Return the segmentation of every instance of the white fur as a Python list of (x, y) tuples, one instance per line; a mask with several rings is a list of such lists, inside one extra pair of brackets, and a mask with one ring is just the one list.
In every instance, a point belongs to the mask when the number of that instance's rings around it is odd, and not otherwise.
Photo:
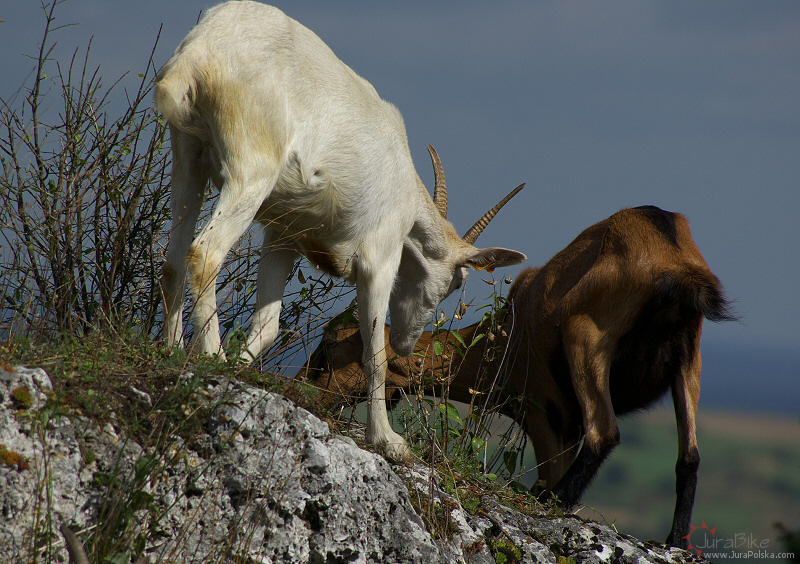
[[(438, 211), (413, 167), (402, 117), (394, 106), (380, 99), (373, 87), (338, 59), (316, 35), (275, 8), (254, 2), (228, 2), (209, 10), (160, 71), (156, 88), (156, 103), (169, 122), (173, 149), (172, 213), (174, 223), (164, 268), (165, 334), (169, 344), (182, 345), (182, 284), (188, 273), (194, 300), (194, 325), (202, 352), (222, 355), (216, 311), (215, 279), (228, 252), (254, 219), (265, 227), (263, 252), (257, 275), (257, 303), (246, 347), (254, 359), (276, 339), (284, 284), (295, 260), (303, 253), (318, 268), (356, 283), (361, 313), (365, 371), (371, 378), (367, 441), (384, 447), (391, 458), (402, 459), (409, 455), (404, 440), (389, 426), (384, 398), (385, 360), (383, 329), (388, 307), (392, 313), (393, 345), (400, 354), (409, 354), (437, 305), (464, 280), (464, 266), (497, 267), (524, 261), (524, 254), (502, 249), (479, 250), (462, 240)], [(222, 192), (211, 218), (195, 239), (194, 231), (208, 179)]]

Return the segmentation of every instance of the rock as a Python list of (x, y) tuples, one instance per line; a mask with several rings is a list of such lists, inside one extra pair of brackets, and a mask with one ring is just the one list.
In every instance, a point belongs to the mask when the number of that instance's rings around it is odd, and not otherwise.
[(152, 399), (149, 394), (146, 393), (131, 385), (128, 390), (130, 397), (136, 401), (144, 405), (148, 406), (152, 406)]
[[(210, 408), (203, 429), (185, 440), (175, 436), (158, 448), (133, 442), (111, 424), (100, 430), (82, 416), (55, 417), (45, 404), (51, 381), (43, 371), (17, 368), (10, 372), (0, 370), (0, 440), (11, 463), (0, 463), (0, 553), (20, 562), (30, 560), (35, 546), (41, 562), (67, 562), (67, 553), (57, 527), (65, 522), (86, 542), (94, 532), (93, 544), (105, 556), (129, 560), (143, 548), (151, 562), (193, 561), (314, 562), (452, 562), (493, 563), (501, 552), (508, 562), (556, 562), (559, 556), (571, 557), (576, 562), (675, 562), (687, 560), (689, 553), (646, 545), (603, 526), (571, 517), (556, 518), (518, 513), (487, 497), (474, 515), (439, 488), (437, 475), (424, 465), (394, 468), (376, 454), (359, 449), (351, 439), (331, 434), (326, 424), (283, 397), (222, 377), (206, 379), (197, 394)], [(426, 497), (449, 513), (451, 532), (433, 537), (413, 507), (406, 482), (415, 498)], [(21, 387), (29, 389), (32, 403), (23, 413), (10, 392)], [(193, 381), (189, 376), (178, 383), (187, 386)]]
[[(208, 554), (224, 540), (229, 554), (253, 558), (263, 562), (360, 562), (383, 561), (430, 562), (435, 560), (437, 549), (409, 501), (402, 482), (381, 457), (356, 448), (352, 442), (331, 435), (326, 424), (284, 398), (229, 380), (221, 380), (211, 394), (220, 405), (212, 411), (207, 427), (211, 443), (225, 462), (198, 470), (194, 496), (204, 499), (203, 515), (196, 517), (191, 499), (176, 492), (178, 500), (172, 512), (176, 529), (188, 528), (190, 532), (180, 541), (185, 546), (201, 547), (199, 553)], [(184, 548), (168, 541), (158, 556)], [(213, 520), (202, 517), (212, 514), (224, 516)], [(230, 523), (227, 527), (219, 528), (219, 521)]]

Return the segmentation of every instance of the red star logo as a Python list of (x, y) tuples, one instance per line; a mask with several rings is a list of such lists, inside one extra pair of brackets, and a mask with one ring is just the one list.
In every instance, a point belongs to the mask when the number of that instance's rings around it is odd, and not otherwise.
[(682, 538), (687, 539), (688, 543), (687, 550), (694, 550), (698, 556), (702, 557), (702, 550), (698, 549), (693, 546), (691, 541), (691, 537), (694, 532), (699, 529), (704, 529), (710, 532), (710, 534), (714, 537), (717, 527), (712, 528), (714, 529), (709, 528), (707, 524), (703, 521), (701, 526), (698, 527), (690, 524), (690, 532)]

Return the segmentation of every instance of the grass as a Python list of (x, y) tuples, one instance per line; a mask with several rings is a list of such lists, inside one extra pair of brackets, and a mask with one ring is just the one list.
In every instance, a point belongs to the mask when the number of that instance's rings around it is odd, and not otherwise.
[[(314, 405), (314, 389), (301, 382), (233, 362), (225, 362), (206, 356), (195, 356), (178, 349), (168, 348), (132, 330), (122, 331), (106, 329), (95, 331), (80, 338), (66, 335), (45, 341), (19, 336), (0, 344), (0, 361), (4, 366), (20, 365), (43, 368), (49, 375), (54, 388), (41, 412), (23, 414), (36, 422), (43, 438), (49, 422), (54, 416), (85, 416), (93, 427), (102, 428), (110, 424), (120, 437), (129, 437), (143, 447), (131, 473), (127, 475), (113, 465), (111, 471), (95, 472), (95, 480), (105, 491), (98, 528), (85, 542), (92, 558), (103, 558), (138, 556), (147, 544), (147, 528), (137, 524), (144, 510), (158, 520), (158, 503), (147, 492), (146, 481), (173, 463), (169, 454), (177, 436), (191, 447), (212, 408), (202, 395), (205, 376), (227, 376), (285, 396), (331, 423), (334, 418)], [(543, 508), (529, 495), (516, 492), (486, 473), (480, 460), (471, 452), (448, 450), (430, 444), (415, 451), (429, 465), (440, 488), (452, 498), (433, 498), (405, 472), (399, 472), (410, 488), (412, 503), (434, 538), (449, 539), (457, 530), (450, 513), (457, 502), (472, 515), (481, 511), (482, 498), (487, 495), (516, 510), (529, 513)], [(28, 462), (12, 451), (0, 447), (0, 463), (26, 470)], [(492, 545), (488, 548), (501, 559), (514, 554), (509, 547)], [(96, 456), (87, 445), (81, 444), (84, 463), (89, 466)], [(20, 393), (14, 398), (22, 411), (29, 407), (29, 398)], [(349, 433), (352, 427), (340, 422), (335, 428), (336, 432)], [(439, 425), (434, 422), (431, 434), (435, 435)]]
[[(84, 542), (92, 560), (140, 556), (161, 517), (159, 502), (148, 493), (150, 480), (182, 459), (175, 445), (184, 445), (210, 455), (204, 447), (195, 443), (214, 405), (205, 398), (203, 382), (206, 376), (227, 376), (288, 397), (301, 406), (309, 407), (311, 398), (308, 387), (250, 367), (205, 356), (187, 355), (184, 351), (165, 347), (133, 331), (95, 331), (80, 338), (64, 335), (47, 341), (17, 336), (0, 345), (0, 360), (3, 366), (22, 365), (42, 368), (49, 374), (53, 387), (45, 406), (37, 410), (30, 409), (30, 397), (16, 389), (13, 395), (18, 418), (24, 418), (45, 444), (51, 440), (51, 422), (57, 417), (84, 416), (91, 426), (98, 429), (111, 427), (125, 442), (129, 439), (140, 446), (130, 468), (121, 463), (127, 449), (120, 450), (120, 460), (106, 460), (94, 470), (94, 482), (104, 493), (99, 505), (98, 526)], [(35, 522), (28, 554), (35, 562), (38, 556), (47, 562), (55, 546), (50, 535), (52, 518), (47, 498), (38, 497), (43, 520)], [(0, 446), (0, 463), (17, 468), (20, 472), (31, 469), (43, 489), (48, 489), (50, 467), (47, 453), (41, 460), (29, 461), (4, 446)], [(77, 432), (84, 465), (89, 466), (98, 458), (81, 432)]]
[[(157, 414), (170, 418), (176, 426), (191, 407), (184, 402), (191, 400), (191, 386), (184, 386), (189, 397), (180, 397), (179, 377), (191, 373), (198, 381), (208, 374), (222, 374), (286, 396), (302, 406), (310, 406), (309, 388), (293, 381), (244, 365), (204, 356), (193, 356), (180, 349), (168, 348), (133, 331), (107, 331), (95, 331), (83, 337), (63, 336), (58, 340), (38, 341), (24, 337), (13, 338), (0, 346), (0, 359), (7, 365), (21, 364), (44, 369), (52, 379), (54, 396), (50, 399), (71, 414), (84, 415), (100, 426), (109, 423), (119, 426), (124, 434), (139, 439), (152, 430)], [(146, 403), (131, 392), (132, 388), (148, 395), (151, 403)], [(172, 404), (180, 409), (167, 409)]]

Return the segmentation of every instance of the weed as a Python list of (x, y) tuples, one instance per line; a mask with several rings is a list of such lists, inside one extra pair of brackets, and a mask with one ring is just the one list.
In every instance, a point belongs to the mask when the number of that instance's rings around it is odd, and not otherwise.
[(488, 543), (493, 556), (497, 564), (519, 564), (522, 559), (522, 553), (519, 547), (508, 541), (500, 539), (492, 539)]
[(21, 386), (14, 389), (11, 394), (13, 402), (16, 408), (22, 410), (27, 410), (32, 406), (33, 402), (31, 393), (25, 386)]
[[(160, 294), (156, 267), (156, 249), (152, 237), (168, 219), (166, 201), (168, 157), (163, 147), (165, 128), (150, 106), (151, 79), (155, 71), (152, 55), (124, 114), (115, 120), (106, 111), (116, 83), (107, 88), (98, 68), (89, 66), (90, 45), (80, 57), (77, 49), (66, 66), (51, 60), (57, 0), (43, 8), (46, 22), (31, 84), (22, 89), (23, 99), (0, 99), (0, 229), (5, 245), (2, 254), (3, 322), (12, 331), (65, 331), (86, 333), (101, 322), (113, 324), (124, 319), (135, 319), (146, 331), (153, 326)], [(53, 91), (59, 94), (58, 111), (51, 110)]]
[(0, 444), (0, 462), (6, 466), (15, 467), (19, 472), (30, 469), (29, 461), (21, 454), (10, 450), (4, 444)]
[(457, 526), (453, 520), (450, 512), (455, 508), (449, 501), (443, 498), (433, 498), (419, 488), (416, 487), (409, 490), (411, 503), (415, 511), (421, 516), (426, 528), (431, 534), (432, 538), (439, 539), (450, 540), (453, 534), (458, 531)]

